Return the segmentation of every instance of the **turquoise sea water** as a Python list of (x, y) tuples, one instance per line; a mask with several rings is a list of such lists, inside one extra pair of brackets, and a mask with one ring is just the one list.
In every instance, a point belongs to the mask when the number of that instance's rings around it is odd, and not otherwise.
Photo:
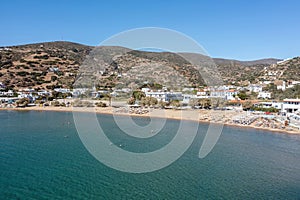
[[(58, 112), (33, 112), (0, 111), (0, 199), (300, 199), (300, 136), (279, 134), (251, 129), (245, 129), (230, 127), (225, 127), (219, 141), (211, 153), (204, 159), (198, 159), (198, 152), (208, 125), (200, 124), (198, 133), (192, 145), (181, 158), (166, 168), (154, 172), (143, 174), (133, 174), (117, 171), (102, 164), (89, 154), (81, 142), (75, 128), (72, 113)], [(174, 135), (179, 122), (174, 120), (169, 120), (163, 130), (156, 136), (143, 142), (139, 139), (129, 138), (120, 131), (109, 115), (99, 115), (99, 120), (102, 126), (108, 132), (108, 136), (116, 145), (121, 144), (124, 149), (136, 152), (148, 152), (162, 147), (168, 143)], [(142, 118), (135, 118), (136, 124), (146, 124), (148, 119)]]

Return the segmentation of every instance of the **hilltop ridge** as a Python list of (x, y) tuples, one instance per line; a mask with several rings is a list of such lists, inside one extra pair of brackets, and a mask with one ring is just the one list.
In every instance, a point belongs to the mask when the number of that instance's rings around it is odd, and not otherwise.
[[(181, 53), (177, 54), (168, 52), (151, 52), (132, 50), (121, 47), (100, 47), (101, 54), (97, 55), (97, 48), (76, 43), (63, 41), (50, 42), (6, 47), (0, 47), (0, 81), (8, 87), (12, 89), (29, 87), (38, 88), (52, 89), (56, 87), (72, 87), (79, 73), (80, 68), (89, 57), (97, 56), (98, 66), (102, 65), (103, 71), (96, 76), (103, 77), (99, 86), (108, 88), (115, 87), (120, 79), (120, 74), (130, 74), (134, 68), (138, 67), (142, 70), (140, 74), (144, 74), (153, 81), (164, 83), (166, 77), (161, 75), (166, 73), (168, 77), (176, 76), (180, 77), (177, 81), (179, 85), (194, 86), (204, 85), (205, 83), (202, 77), (192, 64), (183, 59), (180, 54), (192, 57), (195, 55), (188, 53)], [(210, 61), (215, 64), (221, 76), (224, 83), (241, 83), (246, 80), (253, 82), (257, 82), (263, 71), (267, 69), (272, 69), (277, 66), (281, 69), (283, 65), (277, 65), (278, 59), (271, 58), (252, 61), (245, 61), (231, 60), (219, 58), (211, 58), (201, 55), (196, 56), (202, 56), (204, 61)], [(293, 68), (296, 72), (291, 73), (285, 68), (284, 78), (295, 77), (300, 72), (296, 62)], [(124, 78), (120, 84), (135, 84)], [(210, 68), (204, 64), (202, 68), (206, 70)], [(155, 68), (158, 73), (152, 73)]]

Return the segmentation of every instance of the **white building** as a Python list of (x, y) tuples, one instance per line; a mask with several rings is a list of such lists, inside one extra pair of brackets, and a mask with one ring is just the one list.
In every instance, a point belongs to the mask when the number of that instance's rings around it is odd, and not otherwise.
[(14, 96), (14, 92), (11, 90), (6, 91), (8, 92), (4, 92), (0, 91), (0, 96), (13, 97)]
[(286, 62), (287, 61), (291, 60), (293, 58), (288, 58), (277, 62), (277, 64), (282, 64)]
[(200, 91), (197, 91), (196, 95), (197, 93), (197, 96), (206, 96), (207, 95), (206, 91), (202, 90), (198, 90)]
[(283, 102), (261, 102), (257, 104), (261, 106), (264, 108), (273, 108), (271, 107), (278, 109), (278, 110), (282, 110), (283, 106)]
[(259, 82), (262, 83), (266, 85), (271, 84), (273, 82), (268, 80), (267, 81)]
[(185, 104), (189, 104), (190, 102), (190, 100), (195, 99), (202, 99), (209, 98), (209, 96), (195, 95), (185, 94), (184, 93), (182, 102)]
[(278, 73), (278, 71), (268, 71), (267, 75), (270, 76), (276, 76)]
[(1, 82), (0, 83), (0, 90), (3, 89), (5, 89), (5, 85)]
[(145, 93), (152, 91), (149, 89), (151, 88), (142, 88), (141, 91)]
[(90, 89), (86, 88), (75, 88), (77, 89), (73, 89), (72, 93), (71, 91), (72, 95), (72, 96), (76, 97), (82, 94), (84, 94)]
[(259, 104), (264, 108), (270, 108), (272, 107), (277, 109), (281, 111), (281, 112), (292, 113), (299, 112), (300, 110), (300, 99), (284, 99), (283, 102), (260, 102)]
[(130, 93), (132, 90), (129, 88), (122, 88), (122, 90), (121, 88), (122, 92), (126, 93)]
[(271, 92), (263, 91), (261, 93), (260, 91), (257, 97), (257, 98), (270, 99), (271, 99)]
[(32, 98), (33, 94), (32, 96), (32, 93), (24, 93), (20, 92), (18, 93), (18, 97), (19, 99), (26, 98)]
[(257, 92), (262, 92), (262, 87), (263, 86), (259, 85), (252, 84), (247, 87), (247, 88), (250, 92), (254, 92), (259, 93)]
[(181, 92), (163, 92), (161, 91), (155, 92), (149, 91), (151, 92), (146, 92), (146, 97), (152, 97), (157, 99), (158, 101), (169, 102), (173, 100), (177, 100), (181, 101), (183, 100), (183, 96)]
[(27, 88), (23, 89), (18, 91), (21, 92), (30, 93), (35, 92), (35, 89)]
[(211, 97), (214, 98), (222, 98), (226, 100), (234, 100), (238, 93), (238, 91), (234, 90), (214, 90), (216, 91), (211, 91), (210, 94)]
[(275, 82), (274, 80), (274, 85), (276, 85), (277, 90), (282, 90), (282, 91), (286, 90), (286, 82), (282, 80), (276, 80)]
[(182, 91), (185, 92), (192, 92), (197, 89), (194, 88), (183, 88)]
[(283, 110), (287, 112), (288, 113), (293, 113), (300, 110), (300, 99), (284, 99), (283, 102)]
[(155, 98), (159, 101), (160, 101), (166, 102), (166, 92), (152, 92), (148, 91), (150, 92), (145, 92), (146, 96), (147, 97), (151, 97)]
[(71, 92), (70, 89), (64, 88), (55, 88), (54, 91), (64, 93), (70, 93)]
[(42, 91), (38, 91), (37, 94), (40, 96), (50, 96), (51, 94), (51, 92), (44, 90), (40, 90)]
[(300, 82), (298, 81), (288, 81), (286, 85), (287, 85), (286, 88), (292, 88), (297, 85), (300, 84)]

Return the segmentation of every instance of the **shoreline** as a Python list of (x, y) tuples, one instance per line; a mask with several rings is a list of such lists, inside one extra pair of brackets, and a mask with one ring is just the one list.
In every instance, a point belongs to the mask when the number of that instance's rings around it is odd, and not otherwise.
[[(207, 120), (199, 119), (200, 114), (211, 114), (214, 112), (205, 110), (206, 111), (198, 110), (167, 110), (169, 109), (154, 110), (145, 114), (126, 113), (122, 112), (114, 112), (113, 107), (107, 107), (103, 108), (95, 107), (88, 108), (80, 107), (53, 107), (51, 106), (47, 107), (43, 107), (33, 106), (35, 107), (15, 108), (0, 108), (0, 111), (5, 111), (9, 110), (14, 111), (37, 111), (68, 112), (92, 112), (98, 114), (114, 115), (123, 116), (146, 117), (160, 118), (164, 119), (183, 120), (191, 121), (201, 123), (208, 124), (212, 123), (230, 127), (247, 128), (261, 130), (265, 131), (269, 131), (273, 133), (285, 134), (296, 135), (300, 135), (300, 131), (294, 130), (290, 130), (278, 129), (267, 127), (259, 127), (252, 125), (246, 125), (234, 123), (224, 122), (218, 122)], [(218, 111), (221, 112), (226, 112), (224, 111)]]

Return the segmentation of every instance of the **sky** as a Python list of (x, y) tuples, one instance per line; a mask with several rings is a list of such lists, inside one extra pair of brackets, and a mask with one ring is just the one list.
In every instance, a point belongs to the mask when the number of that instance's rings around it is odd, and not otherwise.
[(2, 0), (1, 5), (0, 20), (1, 24), (0, 33), (0, 46), (8, 46), (60, 40), (69, 41), (95, 46), (110, 37), (121, 32), (135, 28), (152, 27), (168, 28), (182, 33), (194, 39), (206, 50), (211, 57), (227, 58), (241, 60), (251, 60), (265, 58), (287, 58), (300, 56), (300, 11), (300, 1), (296, 0), (194, 0), (187, 1), (167, 0), (136, 0), (118, 1), (114, 0), (104, 1), (57, 0), (47, 1), (30, 1)]

